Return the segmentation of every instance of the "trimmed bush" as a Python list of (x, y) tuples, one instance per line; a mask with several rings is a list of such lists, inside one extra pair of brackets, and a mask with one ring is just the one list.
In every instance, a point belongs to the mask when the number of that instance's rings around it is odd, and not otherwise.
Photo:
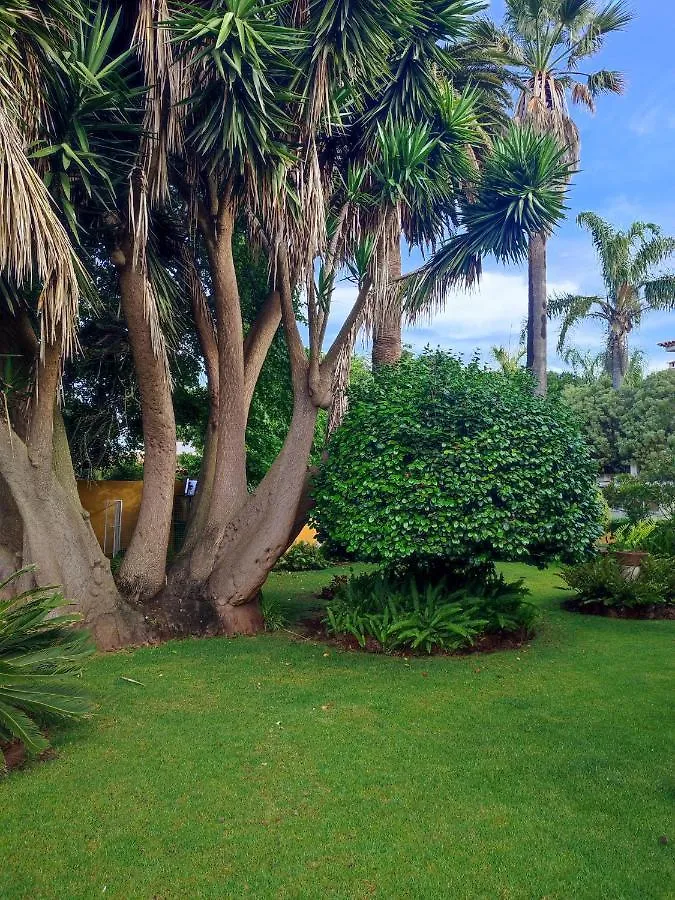
[(427, 559), (488, 562), (500, 559), (530, 561), (540, 564), (553, 560), (579, 561), (589, 553), (602, 530), (602, 511), (595, 482), (596, 468), (571, 416), (556, 402), (534, 396), (531, 378), (523, 374), (511, 376), (482, 369), (476, 362), (466, 366), (445, 352), (426, 353), (422, 357), (405, 359), (396, 367), (384, 367), (352, 394), (346, 418), (330, 442), (327, 457), (317, 477), (314, 490), (316, 506), (312, 516), (321, 533), (361, 558), (385, 562)]

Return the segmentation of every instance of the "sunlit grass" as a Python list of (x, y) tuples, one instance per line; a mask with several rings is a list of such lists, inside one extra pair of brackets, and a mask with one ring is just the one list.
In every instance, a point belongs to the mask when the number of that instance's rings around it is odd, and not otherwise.
[[(0, 898), (358, 897), (412, 898), (658, 898), (671, 896), (672, 824), (668, 779), (672, 746), (672, 622), (633, 622), (584, 617), (560, 611), (555, 574), (508, 565), (509, 576), (524, 573), (544, 614), (539, 636), (525, 649), (482, 656), (404, 659), (343, 652), (281, 632), (250, 639), (178, 642), (95, 658), (86, 677), (101, 708), (95, 721), (55, 735), (59, 759), (31, 767), (0, 783)], [(274, 575), (265, 590), (296, 606), (337, 574), (333, 571)]]

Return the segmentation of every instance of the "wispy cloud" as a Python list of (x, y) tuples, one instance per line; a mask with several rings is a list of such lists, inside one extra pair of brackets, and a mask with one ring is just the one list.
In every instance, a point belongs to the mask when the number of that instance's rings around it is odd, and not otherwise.
[(648, 136), (667, 129), (675, 129), (675, 115), (671, 109), (664, 106), (652, 106), (633, 115), (629, 121), (629, 127), (631, 131), (639, 136)]

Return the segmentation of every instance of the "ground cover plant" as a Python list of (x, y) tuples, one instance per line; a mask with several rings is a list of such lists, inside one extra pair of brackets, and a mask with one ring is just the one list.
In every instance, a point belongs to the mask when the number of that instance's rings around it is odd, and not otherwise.
[(521, 581), (509, 583), (491, 569), (468, 572), (462, 571), (435, 573), (428, 570), (412, 571), (407, 567), (398, 572), (394, 569), (363, 574), (352, 578), (338, 587), (326, 610), (326, 625), (329, 633), (336, 636), (353, 638), (360, 647), (383, 651), (416, 651), (430, 653), (434, 651), (454, 651), (475, 647), (487, 636), (499, 637), (508, 635), (523, 639), (531, 635), (537, 611), (527, 600), (527, 592)]
[[(0, 896), (53, 898), (244, 897), (333, 897), (582, 898), (667, 899), (672, 862), (672, 808), (667, 794), (671, 768), (672, 622), (614, 620), (562, 612), (556, 573), (511, 564), (502, 568), (508, 582), (524, 576), (543, 618), (536, 639), (519, 650), (467, 657), (402, 657), (351, 653), (281, 632), (234, 640), (183, 641), (93, 658), (86, 678), (100, 709), (91, 723), (53, 732), (57, 759), (13, 773), (0, 784), (2, 831)], [(270, 578), (263, 592), (299, 616), (341, 569), (322, 572), (278, 573)]]
[(575, 593), (566, 603), (567, 608), (592, 613), (649, 617), (671, 617), (675, 604), (675, 556), (647, 556), (636, 571), (632, 566), (628, 576), (620, 558), (611, 550), (579, 566), (562, 568), (561, 576), (564, 582)]

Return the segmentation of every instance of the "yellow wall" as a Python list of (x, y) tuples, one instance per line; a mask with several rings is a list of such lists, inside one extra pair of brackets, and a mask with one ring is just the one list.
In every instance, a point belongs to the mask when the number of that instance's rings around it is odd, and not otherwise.
[[(92, 527), (102, 548), (104, 544), (105, 520), (105, 505), (116, 500), (123, 500), (121, 541), (122, 549), (126, 549), (130, 542), (139, 514), (143, 485), (143, 481), (78, 481), (78, 492), (82, 506), (90, 514)], [(316, 531), (305, 525), (295, 542), (316, 543)], [(183, 496), (185, 482), (176, 480), (175, 497)], [(109, 533), (108, 542), (108, 553), (112, 551), (112, 537)], [(112, 513), (109, 513), (109, 522), (112, 526)]]
[[(122, 500), (123, 504), (122, 515), (122, 529), (121, 540), (123, 550), (128, 546), (138, 517), (142, 494), (143, 483), (139, 481), (103, 481), (99, 482), (83, 481), (78, 481), (78, 492), (82, 506), (90, 514), (92, 527), (102, 548), (104, 544), (105, 518), (105, 508), (111, 501)], [(112, 551), (112, 536), (108, 537), (108, 552)], [(112, 513), (109, 513), (109, 523), (112, 524)]]
[(306, 525), (302, 530), (294, 542), (295, 543), (299, 543), (304, 542), (312, 544), (318, 543), (316, 535), (317, 535), (316, 530)]

